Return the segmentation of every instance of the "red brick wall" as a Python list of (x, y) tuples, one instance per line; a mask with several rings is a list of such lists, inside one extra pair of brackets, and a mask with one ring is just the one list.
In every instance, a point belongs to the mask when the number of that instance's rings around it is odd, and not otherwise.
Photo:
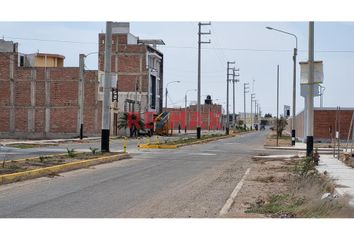
[(0, 107), (0, 132), (5, 132), (9, 131), (10, 126), (9, 125), (9, 120), (10, 116), (8, 108)]
[(28, 110), (25, 108), (16, 108), (15, 113), (15, 131), (18, 132), (27, 132), (28, 126)]
[[(209, 119), (209, 123), (212, 124), (213, 120), (209, 117), (210, 112), (213, 116), (215, 116), (215, 114), (219, 114), (220, 116), (219, 118), (221, 122), (222, 110), (222, 106), (217, 104), (207, 105), (202, 104), (200, 109), (201, 113), (201, 119), (202, 123), (201, 127), (205, 130), (209, 129), (208, 123), (208, 119)], [(187, 107), (187, 129), (190, 130), (195, 130), (196, 128), (197, 106), (195, 105), (191, 105), (193, 106)], [(177, 114), (177, 116), (185, 116), (185, 108), (167, 108), (167, 110), (163, 110), (169, 112), (172, 114)], [(220, 129), (215, 124), (210, 126), (210, 129), (213, 130)], [(173, 125), (174, 129), (178, 129), (178, 122)], [(220, 123), (221, 127), (222, 129), (222, 123)], [(209, 110), (210, 107), (210, 111)]]
[(30, 86), (30, 80), (18, 80), (16, 79), (14, 83), (15, 83), (15, 102), (16, 106), (23, 107), (29, 106), (31, 105), (31, 101), (30, 99), (31, 95)]
[[(336, 110), (316, 110), (315, 113), (314, 118), (315, 126), (314, 130), (314, 134), (316, 138), (330, 138), (331, 135), (333, 139), (335, 136), (335, 128), (336, 114)], [(338, 118), (340, 119), (339, 123), (340, 127), (339, 130), (340, 134), (340, 138), (344, 140), (347, 139), (351, 120), (353, 112), (353, 110), (340, 110), (339, 113)], [(330, 127), (332, 130), (332, 134), (330, 134)]]
[(9, 66), (10, 58), (10, 54), (6, 53), (0, 53), (0, 79), (8, 79), (9, 75)]
[(1, 80), (0, 78), (0, 105), (3, 106), (8, 106), (10, 103), (10, 84), (8, 80)]
[(36, 101), (36, 106), (45, 106), (45, 96), (44, 98), (45, 90), (45, 81), (41, 80), (36, 80), (36, 93), (43, 93), (41, 94), (36, 94), (36, 98), (35, 103)]
[(42, 108), (38, 107), (35, 111), (35, 132), (37, 132), (41, 133), (45, 131), (44, 127), (45, 115), (45, 108), (41, 107)]
[[(326, 141), (330, 140), (335, 137), (335, 130), (336, 112), (336, 108), (330, 109), (315, 109), (314, 114), (314, 141), (324, 140)], [(346, 140), (348, 136), (348, 133), (353, 112), (353, 110), (348, 109), (344, 109), (339, 112), (340, 124), (340, 137), (342, 140)], [(304, 112), (300, 112), (296, 117), (296, 136), (302, 138), (307, 137), (304, 134)], [(289, 119), (287, 129), (289, 131), (291, 131), (291, 119)]]
[[(0, 54), (0, 136), (7, 137), (49, 137), (51, 138), (69, 136), (78, 136), (78, 122), (79, 105), (78, 100), (79, 78), (79, 68), (75, 67), (65, 68), (47, 68), (48, 74), (48, 85), (50, 89), (50, 101), (47, 107), (45, 101), (46, 96), (45, 89), (45, 68), (28, 68), (18, 67), (16, 62), (14, 72), (14, 95), (15, 99), (14, 106), (10, 106), (10, 99), (9, 60), (10, 54)], [(102, 103), (96, 101), (98, 84), (97, 77), (97, 71), (85, 71), (84, 134), (87, 135), (99, 135), (101, 127), (101, 110)], [(35, 84), (34, 133), (28, 131), (31, 109), (31, 87), (32, 71), (35, 71)], [(45, 108), (49, 108), (50, 114), (50, 133), (45, 133)], [(14, 120), (15, 132), (10, 131), (10, 110), (14, 108)]]
[(73, 133), (77, 132), (77, 122), (78, 110), (75, 106), (75, 108), (71, 107), (66, 107), (64, 108), (57, 108), (51, 109), (51, 120), (50, 131), (54, 133), (60, 133), (62, 132)]
[[(125, 34), (113, 34), (112, 39), (114, 43), (112, 45), (112, 63), (111, 68), (114, 73), (116, 70), (116, 42), (117, 38), (119, 39), (118, 52), (118, 90), (120, 91), (135, 92), (135, 80), (141, 76), (142, 80), (142, 91), (147, 93), (148, 89), (148, 73), (146, 67), (146, 59), (147, 47), (144, 45), (133, 45), (127, 44), (127, 39)], [(105, 53), (104, 44), (101, 43), (105, 38), (105, 34), (99, 34), (99, 70), (104, 72), (104, 51)]]

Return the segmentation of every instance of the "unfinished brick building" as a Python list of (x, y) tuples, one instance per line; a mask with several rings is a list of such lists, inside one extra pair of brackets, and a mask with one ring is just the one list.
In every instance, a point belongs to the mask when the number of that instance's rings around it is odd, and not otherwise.
[[(118, 23), (116, 22), (112, 24), (112, 64), (111, 69), (113, 73), (117, 73), (118, 79), (116, 88), (118, 89), (118, 103), (112, 106), (111, 134), (118, 135), (117, 123), (118, 125), (119, 114), (126, 112), (139, 112), (143, 118), (145, 112), (152, 112), (157, 114), (162, 112), (163, 84), (163, 54), (156, 49), (157, 45), (164, 45), (163, 40), (142, 40), (130, 33), (130, 26), (128, 22)], [(99, 61), (98, 66), (100, 79), (102, 79), (104, 68), (105, 40), (105, 33), (99, 34)]]
[[(84, 82), (80, 83), (80, 76), (79, 67), (35, 67), (31, 66), (25, 67), (20, 66), (20, 56), (17, 50), (17, 44), (9, 41), (2, 41), (0, 51), (0, 138), (55, 138), (78, 137), (80, 130), (80, 107), (83, 107), (84, 136), (94, 136), (100, 134), (101, 126), (101, 102), (98, 101), (98, 80), (97, 71), (84, 71)], [(80, 105), (80, 84), (84, 89), (84, 94), (83, 103)]]

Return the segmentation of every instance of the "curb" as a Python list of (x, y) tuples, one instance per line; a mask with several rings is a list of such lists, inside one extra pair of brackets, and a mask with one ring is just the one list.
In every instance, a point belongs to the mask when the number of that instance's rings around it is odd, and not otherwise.
[(0, 185), (21, 181), (46, 176), (49, 174), (58, 173), (74, 170), (80, 169), (82, 168), (109, 162), (130, 158), (130, 155), (126, 153), (122, 154), (116, 155), (87, 160), (83, 160), (76, 162), (69, 163), (48, 167), (32, 170), (17, 173), (7, 174), (0, 176)]
[[(302, 151), (306, 151), (306, 148), (290, 147), (278, 147), (274, 146), (264, 145), (264, 148), (267, 149), (285, 150), (291, 150)], [(319, 152), (320, 151), (325, 151), (332, 152), (333, 150), (333, 148), (317, 148)]]
[(165, 144), (161, 145), (155, 144), (139, 144), (138, 146), (139, 148), (152, 149), (175, 149), (179, 147), (178, 145), (169, 145)]
[(229, 138), (234, 137), (245, 134), (247, 134), (247, 132), (243, 133), (243, 132), (241, 133), (233, 134), (222, 136), (212, 138), (198, 141), (187, 143), (178, 144), (174, 145), (162, 144), (161, 145), (155, 144), (139, 144), (138, 146), (139, 148), (152, 149), (174, 149), (186, 146), (198, 144), (201, 144), (213, 141)]

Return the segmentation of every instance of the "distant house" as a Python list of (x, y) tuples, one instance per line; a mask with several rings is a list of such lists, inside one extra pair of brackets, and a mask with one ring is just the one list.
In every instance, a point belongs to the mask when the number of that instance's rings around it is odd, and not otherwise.
[(24, 67), (64, 67), (64, 61), (65, 57), (62, 55), (57, 54), (41, 53), (37, 52), (39, 53), (29, 54), (19, 54), (19, 66)]

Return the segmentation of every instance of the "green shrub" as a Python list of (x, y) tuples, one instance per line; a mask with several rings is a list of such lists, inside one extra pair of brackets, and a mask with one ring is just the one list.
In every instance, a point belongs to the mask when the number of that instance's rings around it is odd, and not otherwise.
[(92, 154), (95, 155), (98, 149), (99, 148), (94, 148), (90, 147), (89, 149), (90, 149)]
[(66, 148), (67, 150), (67, 155), (72, 158), (76, 156), (75, 149), (72, 149)]

